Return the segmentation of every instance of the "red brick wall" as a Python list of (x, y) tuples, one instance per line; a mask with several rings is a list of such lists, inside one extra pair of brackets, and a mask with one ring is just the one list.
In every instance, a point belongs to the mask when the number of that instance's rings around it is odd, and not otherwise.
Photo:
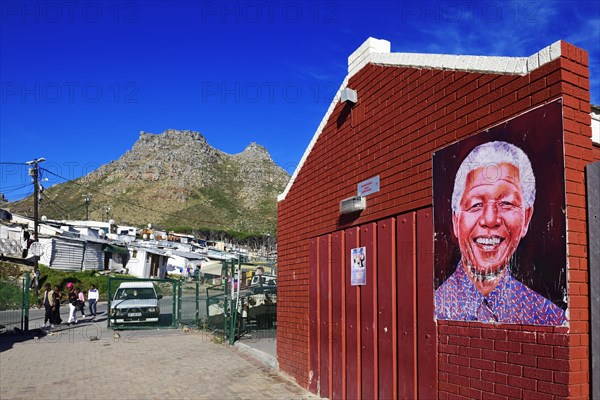
[[(547, 396), (585, 398), (589, 393), (588, 348), (588, 284), (584, 168), (592, 159), (588, 62), (587, 53), (564, 42), (561, 57), (524, 76), (502, 75), (368, 65), (350, 80), (348, 87), (358, 91), (358, 102), (349, 114), (342, 104), (338, 104), (285, 199), (279, 203), (278, 252), (278, 356), (280, 368), (307, 388), (309, 380), (308, 337), (308, 238), (432, 205), (432, 181), (431, 159), (433, 151), (559, 97), (563, 98), (566, 169), (568, 277), (570, 328), (557, 328), (448, 322), (438, 322), (439, 397), (443, 399), (463, 396), (478, 398), (540, 397)], [(367, 209), (354, 221), (339, 220), (339, 200), (355, 195), (357, 182), (380, 175), (381, 190), (367, 198)]]
[(589, 270), (587, 256), (586, 190), (584, 172), (585, 165), (593, 161), (592, 156), (588, 57), (586, 52), (564, 42), (562, 52), (565, 56), (560, 59), (562, 80), (560, 84), (564, 100), (564, 126), (567, 221), (568, 285), (570, 322), (570, 331), (568, 337), (568, 364), (565, 372), (568, 372), (568, 397), (585, 399), (589, 398)]

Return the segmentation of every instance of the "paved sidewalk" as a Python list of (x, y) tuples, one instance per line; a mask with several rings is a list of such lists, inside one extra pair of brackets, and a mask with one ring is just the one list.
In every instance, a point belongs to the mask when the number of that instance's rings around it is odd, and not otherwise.
[(251, 355), (271, 367), (277, 369), (278, 365), (276, 350), (276, 329), (269, 329), (271, 330), (254, 331), (244, 335), (234, 344), (240, 350)]
[(43, 336), (37, 330), (38, 340), (31, 336), (0, 335), (0, 399), (61, 399), (70, 398), (95, 400), (110, 399), (312, 399), (318, 398), (287, 379), (283, 375), (235, 347), (230, 347), (226, 344), (217, 344), (211, 335), (203, 332), (172, 330), (146, 331), (119, 331), (117, 338), (114, 331), (106, 329), (105, 322), (62, 329)]

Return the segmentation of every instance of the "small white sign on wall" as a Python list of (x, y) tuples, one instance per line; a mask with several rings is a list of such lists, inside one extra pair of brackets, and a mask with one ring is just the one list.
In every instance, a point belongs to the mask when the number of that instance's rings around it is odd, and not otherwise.
[(366, 196), (370, 194), (378, 192), (380, 189), (380, 183), (379, 174), (378, 176), (373, 177), (358, 184), (357, 189), (358, 196)]

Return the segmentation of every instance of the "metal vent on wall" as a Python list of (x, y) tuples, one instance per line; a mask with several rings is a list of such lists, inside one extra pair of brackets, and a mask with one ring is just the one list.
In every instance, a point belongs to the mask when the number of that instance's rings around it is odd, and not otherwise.
[(355, 196), (342, 200), (340, 203), (340, 214), (347, 214), (362, 211), (366, 209), (366, 197), (362, 196)]

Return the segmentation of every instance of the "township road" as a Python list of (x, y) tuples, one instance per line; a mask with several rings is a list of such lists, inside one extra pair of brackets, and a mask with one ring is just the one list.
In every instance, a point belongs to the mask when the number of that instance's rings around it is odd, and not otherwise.
[[(108, 399), (318, 399), (277, 371), (266, 366), (237, 348), (220, 343), (209, 333), (198, 331), (184, 332), (176, 329), (121, 331), (114, 331), (106, 328), (106, 320), (91, 323), (83, 320), (79, 324), (54, 328), (49, 332), (34, 329), (28, 336), (0, 334), (0, 399), (59, 399), (70, 398), (98, 400)], [(38, 317), (33, 316), (32, 327), (38, 322)]]
[[(195, 299), (195, 294), (183, 293), (182, 298), (182, 321), (190, 321), (194, 320), (196, 311)], [(5, 311), (0, 311), (0, 324), (4, 325), (6, 329), (10, 330), (21, 327), (19, 310), (9, 310)], [(45, 309), (36, 307), (29, 310), (29, 328), (33, 329), (39, 328), (43, 325)], [(161, 308), (161, 320), (167, 321), (170, 324), (173, 306), (172, 297), (168, 296), (165, 298), (161, 299), (159, 304)], [(97, 305), (97, 318), (93, 321), (97, 322), (104, 321), (106, 326), (106, 318), (107, 302), (99, 302)], [(199, 306), (198, 313), (199, 319), (204, 320), (206, 315), (206, 294), (201, 292), (199, 297), (198, 306)], [(68, 321), (69, 307), (66, 303), (61, 305), (60, 312), (64, 324)], [(80, 312), (77, 312), (79, 322), (90, 322), (90, 317), (82, 318)], [(87, 300), (86, 302), (85, 312), (88, 313)]]

